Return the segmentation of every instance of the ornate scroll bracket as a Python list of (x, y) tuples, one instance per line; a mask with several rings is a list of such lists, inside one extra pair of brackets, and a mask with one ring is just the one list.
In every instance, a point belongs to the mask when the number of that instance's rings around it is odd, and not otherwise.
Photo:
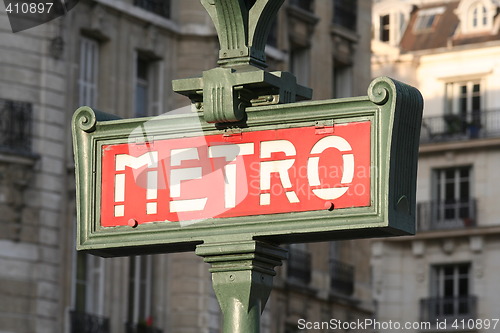
[(246, 107), (258, 105), (288, 103), (294, 102), (298, 100), (311, 99), (312, 89), (297, 84), (295, 76), (286, 72), (267, 72), (262, 69), (266, 67), (265, 56), (265, 46), (271, 26), (284, 0), (200, 0), (214, 22), (220, 41), (219, 67), (204, 72), (201, 78), (173, 80), (173, 90), (190, 98), (198, 111), (203, 112), (205, 121), (212, 123), (221, 123), (236, 122), (244, 119)]

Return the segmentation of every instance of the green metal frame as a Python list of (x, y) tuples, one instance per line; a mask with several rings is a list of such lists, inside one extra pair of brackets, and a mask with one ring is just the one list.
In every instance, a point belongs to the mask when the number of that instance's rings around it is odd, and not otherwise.
[[(246, 121), (229, 126), (209, 124), (204, 121), (202, 114), (193, 114), (121, 120), (112, 120), (113, 116), (83, 107), (77, 110), (73, 119), (73, 130), (77, 185), (78, 223), (77, 248), (105, 256), (182, 251), (191, 251), (199, 244), (208, 242), (260, 240), (277, 243), (307, 242), (340, 239), (411, 234), (415, 233), (415, 202), (417, 159), (419, 137), (423, 103), (420, 93), (414, 88), (388, 78), (378, 78), (372, 82), (368, 90), (368, 96), (362, 97), (246, 108)], [(100, 197), (101, 149), (102, 145), (127, 143), (136, 136), (138, 140), (156, 140), (199, 136), (200, 127), (192, 125), (193, 120), (200, 121), (204, 135), (219, 134), (231, 128), (238, 127), (244, 136), (246, 132), (295, 127), (312, 126), (322, 121), (331, 121), (335, 124), (369, 120), (371, 124), (371, 158), (372, 164), (371, 191), (372, 205), (368, 207), (342, 209), (228, 218), (215, 218), (188, 225), (177, 222), (163, 222), (142, 224), (135, 228), (124, 226), (104, 228), (100, 226)], [(145, 126), (147, 121), (147, 139), (137, 129)]]

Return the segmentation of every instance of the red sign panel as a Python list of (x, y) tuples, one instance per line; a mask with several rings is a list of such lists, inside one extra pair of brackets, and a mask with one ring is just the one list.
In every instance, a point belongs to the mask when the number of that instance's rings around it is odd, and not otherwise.
[(324, 130), (313, 127), (307, 127), (247, 132), (233, 136), (214, 135), (162, 140), (152, 142), (106, 145), (102, 147), (101, 226), (106, 227), (126, 225), (133, 219), (138, 223), (159, 222), (190, 222), (211, 218), (219, 218), (370, 206), (370, 149), (371, 125), (369, 121), (337, 124), (332, 128)]

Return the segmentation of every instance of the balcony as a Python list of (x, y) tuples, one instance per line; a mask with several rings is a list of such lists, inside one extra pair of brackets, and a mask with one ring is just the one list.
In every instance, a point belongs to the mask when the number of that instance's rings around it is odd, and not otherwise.
[(427, 202), (421, 202), (417, 204), (417, 225), (419, 231), (444, 230), (449, 229), (460, 229), (468, 227), (473, 227), (477, 225), (476, 208), (476, 199), (472, 199), (467, 201), (449, 202), (441, 202), (437, 201)]
[(476, 312), (477, 298), (474, 296), (464, 296), (460, 297), (441, 297), (422, 299), (420, 302), (420, 310), (421, 320), (427, 322), (436, 322), (436, 320), (442, 321), (447, 318), (451, 322), (456, 319), (466, 319), (464, 320), (472, 319), (476, 319)]
[(311, 254), (307, 251), (302, 250), (291, 247), (289, 249), (289, 257), (287, 263), (287, 271), (288, 279), (295, 282), (305, 285), (309, 284), (311, 280)]
[(422, 122), (421, 135), (420, 143), (433, 143), (476, 139), (483, 138), (500, 137), (500, 110), (490, 110), (488, 111), (476, 111), (466, 115), (451, 114), (433, 117), (425, 117)]
[(145, 10), (166, 18), (170, 18), (170, 0), (134, 0), (134, 5), (141, 8)]
[(125, 324), (125, 333), (163, 333), (163, 331), (162, 330), (155, 327), (151, 326), (144, 322), (136, 323), (130, 323), (130, 322)]
[(0, 99), (0, 150), (15, 153), (27, 154), (31, 153), (31, 139), (32, 135), (31, 131), (32, 125), (32, 107), (31, 103), (14, 101), (5, 99)]
[(354, 291), (354, 266), (331, 258), (330, 263), (330, 285), (332, 292), (348, 296), (352, 295)]
[(91, 314), (75, 311), (71, 311), (70, 314), (71, 328), (70, 333), (109, 333), (110, 329), (109, 318), (107, 318)]

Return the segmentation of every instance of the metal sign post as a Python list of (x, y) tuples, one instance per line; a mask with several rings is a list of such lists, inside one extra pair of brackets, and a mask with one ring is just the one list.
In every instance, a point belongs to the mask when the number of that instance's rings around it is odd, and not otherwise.
[(224, 315), (224, 332), (239, 333), (259, 332), (260, 316), (271, 291), (274, 270), (287, 255), (277, 244), (356, 238), (404, 235), (415, 233), (415, 201), (418, 146), (423, 104), (422, 97), (416, 89), (388, 78), (379, 78), (372, 82), (365, 97), (310, 102), (296, 102), (311, 98), (312, 90), (297, 84), (291, 73), (265, 71), (265, 43), (270, 27), (283, 0), (201, 0), (215, 24), (221, 45), (219, 67), (204, 72), (202, 77), (173, 81), (174, 90), (191, 98), (194, 113), (125, 120), (85, 107), (76, 110), (72, 123), (77, 181), (78, 219), (77, 249), (103, 256), (119, 256), (186, 251), (194, 251), (211, 265), (213, 285)]

